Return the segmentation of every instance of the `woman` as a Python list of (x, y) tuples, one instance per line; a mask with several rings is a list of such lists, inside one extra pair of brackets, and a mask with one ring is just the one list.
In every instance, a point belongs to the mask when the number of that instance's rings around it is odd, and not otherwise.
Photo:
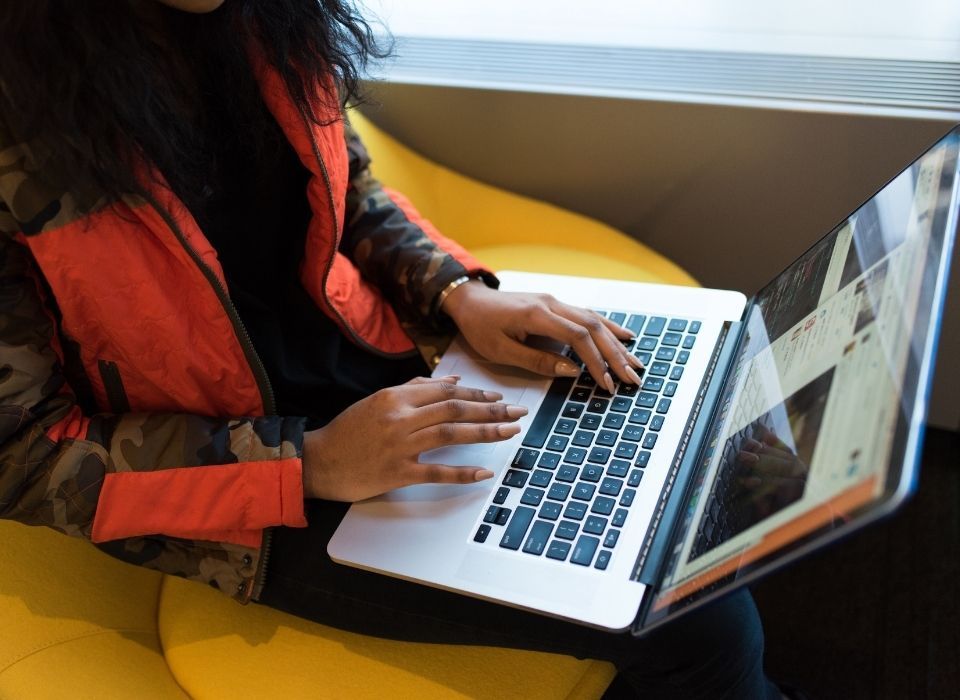
[[(613, 660), (633, 691), (647, 693), (764, 695), (773, 691), (761, 672), (762, 635), (750, 597), (740, 595), (645, 641), (602, 633), (331, 564), (324, 545), (350, 502), (420, 482), (468, 483), (493, 476), (485, 469), (418, 463), (419, 453), (443, 445), (508, 439), (526, 408), (502, 404), (500, 395), (458, 385), (456, 376), (431, 380), (417, 350), (458, 328), (481, 355), (548, 375), (573, 375), (580, 370), (562, 357), (524, 346), (527, 334), (547, 335), (572, 345), (598, 383), (638, 382), (639, 363), (618, 342), (630, 333), (587, 311), (540, 296), (497, 292), (496, 278), (461, 248), (438, 233), (400, 195), (385, 190), (370, 176), (368, 154), (342, 117), (340, 104), (356, 95), (358, 72), (376, 49), (368, 28), (345, 1), (153, 0), (58, 2), (4, 3), (0, 11), (0, 310), (0, 515), (85, 538), (123, 560), (210, 583), (242, 602), (252, 600), (348, 629), (401, 638), (518, 646)], [(390, 624), (381, 615), (381, 600), (394, 601)]]

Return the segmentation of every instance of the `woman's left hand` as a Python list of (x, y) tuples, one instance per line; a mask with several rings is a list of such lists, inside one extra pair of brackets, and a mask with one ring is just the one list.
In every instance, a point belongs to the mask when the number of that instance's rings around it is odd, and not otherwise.
[(642, 363), (625, 348), (621, 341), (631, 339), (634, 334), (593, 311), (565, 304), (548, 295), (497, 291), (486, 286), (482, 281), (472, 280), (454, 289), (443, 302), (441, 309), (453, 319), (472, 348), (490, 361), (516, 366), (547, 376), (578, 376), (579, 368), (567, 358), (558, 354), (533, 348), (524, 343), (528, 336), (535, 335), (549, 337), (571, 346), (599, 385), (611, 392), (615, 389), (611, 372), (623, 381), (639, 384), (640, 378), (635, 370), (644, 368)]

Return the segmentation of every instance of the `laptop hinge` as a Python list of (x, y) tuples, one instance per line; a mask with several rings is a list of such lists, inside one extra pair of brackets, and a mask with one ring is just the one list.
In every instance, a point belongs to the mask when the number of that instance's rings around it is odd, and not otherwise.
[(631, 580), (651, 585), (657, 582), (661, 563), (668, 546), (675, 516), (683, 504), (682, 496), (695, 469), (695, 463), (711, 420), (732, 356), (738, 344), (742, 322), (726, 322), (722, 330), (683, 432), (646, 535), (633, 569)]

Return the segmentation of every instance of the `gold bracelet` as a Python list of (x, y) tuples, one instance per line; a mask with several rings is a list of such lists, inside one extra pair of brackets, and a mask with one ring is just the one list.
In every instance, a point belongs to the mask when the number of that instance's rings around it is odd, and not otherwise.
[(475, 278), (467, 275), (464, 275), (450, 282), (438, 295), (435, 302), (434, 311), (438, 313), (441, 309), (443, 303), (450, 294), (456, 289), (463, 284), (470, 281)]

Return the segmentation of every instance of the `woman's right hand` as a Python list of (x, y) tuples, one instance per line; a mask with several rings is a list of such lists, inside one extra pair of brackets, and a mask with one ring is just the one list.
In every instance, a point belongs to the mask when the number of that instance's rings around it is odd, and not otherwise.
[(502, 441), (516, 435), (521, 428), (514, 422), (527, 413), (526, 407), (501, 404), (502, 394), (458, 386), (459, 376), (438, 378), (416, 378), (402, 385), (383, 389), (352, 405), (323, 428), (307, 432), (304, 437), (303, 460), (304, 491), (306, 497), (351, 502), (375, 496), (400, 487), (421, 483), (471, 483), (492, 477), (494, 472), (481, 468), (418, 463), (421, 452), (448, 445)]

